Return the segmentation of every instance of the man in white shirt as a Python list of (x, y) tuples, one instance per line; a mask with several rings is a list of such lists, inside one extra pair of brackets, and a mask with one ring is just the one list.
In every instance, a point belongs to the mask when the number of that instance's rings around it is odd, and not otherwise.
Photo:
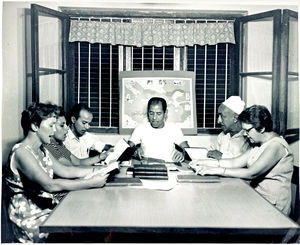
[[(166, 122), (167, 114), (167, 104), (165, 99), (158, 97), (154, 97), (149, 100), (147, 108), (147, 114), (148, 122), (138, 125), (133, 132), (128, 142), (132, 147), (136, 146), (141, 144), (136, 153), (140, 159), (144, 157), (147, 158), (152, 158), (161, 159), (167, 162), (180, 162), (184, 161), (184, 148), (189, 147), (188, 143), (184, 138), (184, 136), (181, 130), (177, 125)], [(183, 151), (176, 150), (175, 144), (179, 146)]]
[(249, 143), (247, 139), (244, 135), (244, 131), (242, 130), (241, 123), (238, 119), (238, 115), (244, 110), (245, 106), (245, 102), (241, 100), (240, 96), (231, 96), (220, 105), (218, 109), (218, 123), (220, 123), (222, 128), (222, 132), (218, 135), (217, 142), (216, 146), (212, 150), (208, 151), (207, 156), (208, 157), (216, 159), (227, 158), (233, 158), (238, 156), (247, 151), (249, 147)]
[(95, 150), (100, 152), (104, 149), (105, 145), (99, 138), (99, 137), (86, 131), (90, 128), (90, 124), (92, 121), (93, 117), (92, 113), (89, 108), (81, 104), (75, 104), (72, 109), (69, 115), (68, 119), (68, 123), (70, 127), (67, 134), (64, 144), (69, 151), (78, 158), (81, 159), (89, 157), (90, 150)]

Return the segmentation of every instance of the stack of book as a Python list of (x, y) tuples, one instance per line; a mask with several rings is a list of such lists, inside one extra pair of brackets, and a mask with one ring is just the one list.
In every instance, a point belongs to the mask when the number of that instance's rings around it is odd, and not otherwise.
[(134, 164), (133, 167), (133, 176), (142, 179), (160, 179), (164, 180), (168, 179), (168, 173), (166, 165), (162, 164), (143, 165), (139, 164)]

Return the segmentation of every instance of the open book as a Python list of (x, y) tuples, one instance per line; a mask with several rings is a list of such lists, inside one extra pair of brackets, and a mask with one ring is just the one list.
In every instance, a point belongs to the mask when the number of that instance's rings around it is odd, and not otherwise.
[(206, 148), (202, 147), (192, 147), (188, 148), (185, 148), (186, 153), (187, 153), (191, 160), (208, 159), (207, 154), (208, 150)]
[(109, 154), (105, 160), (104, 162), (107, 164), (108, 164), (111, 162), (127, 160), (127, 159), (124, 158), (130, 158), (133, 154), (135, 149), (130, 147), (128, 143), (122, 138), (116, 143), (114, 147), (114, 151), (110, 153)]

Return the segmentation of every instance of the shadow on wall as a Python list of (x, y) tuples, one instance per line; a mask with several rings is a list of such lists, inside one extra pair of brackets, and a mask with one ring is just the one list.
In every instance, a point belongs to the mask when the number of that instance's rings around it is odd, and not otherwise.
[(12, 223), (9, 219), (8, 212), (7, 207), (8, 209), (8, 202), (9, 200), (8, 191), (3, 179), (2, 177), (2, 187), (1, 191), (2, 195), (1, 216), (1, 243), (9, 243), (16, 242), (14, 239), (14, 237), (12, 229)]
[(11, 150), (14, 145), (20, 141), (22, 141), (20, 140), (18, 141), (14, 141), (2, 142), (2, 166), (3, 166), (8, 162), (8, 158)]
[(2, 179), (1, 198), (2, 196), (1, 203), (1, 243), (8, 243), (15, 242), (12, 230), (12, 224), (10, 220), (9, 221), (7, 206), (8, 208), (8, 198), (9, 200), (8, 191), (4, 181), (4, 177), (3, 175), (5, 172), (4, 168), (7, 166), (8, 162), (8, 157), (10, 152), (12, 148), (18, 141), (11, 141), (9, 142), (3, 143), (2, 148)]

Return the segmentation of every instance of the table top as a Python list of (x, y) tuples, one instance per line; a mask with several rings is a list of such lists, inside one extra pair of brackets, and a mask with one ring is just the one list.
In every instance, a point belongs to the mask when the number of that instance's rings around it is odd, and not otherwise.
[[(108, 187), (70, 192), (60, 203), (40, 228), (41, 232), (76, 232), (91, 231), (104, 232), (112, 230), (119, 232), (143, 232), (147, 231), (158, 232), (178, 232), (187, 233), (191, 232), (199, 234), (212, 232), (217, 233), (234, 231), (235, 233), (246, 234), (284, 234), (289, 230), (294, 229), (299, 233), (299, 226), (279, 211), (264, 199), (243, 180), (231, 178), (222, 178), (220, 183), (177, 183), (175, 187), (168, 191), (149, 189), (142, 186), (138, 187), (129, 186), (125, 187)], [(156, 182), (165, 180), (153, 180)]]

